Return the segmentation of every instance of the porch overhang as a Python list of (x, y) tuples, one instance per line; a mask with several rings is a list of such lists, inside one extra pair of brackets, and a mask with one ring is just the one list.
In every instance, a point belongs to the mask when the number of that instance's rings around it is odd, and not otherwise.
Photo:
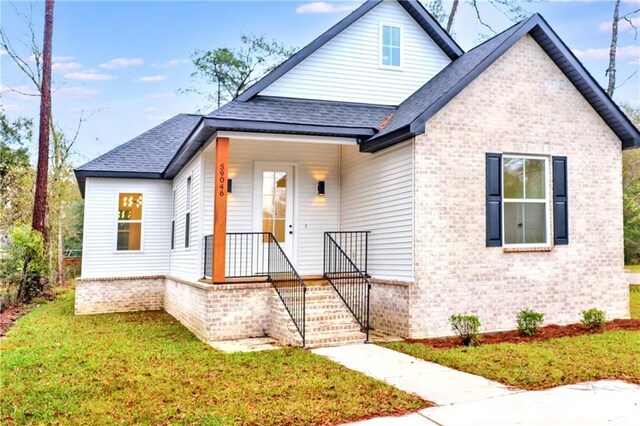
[[(340, 143), (349, 140), (358, 143), (373, 136), (377, 131), (372, 128), (363, 127), (329, 126), (276, 122), (211, 118), (205, 117), (185, 141), (162, 174), (164, 178), (173, 178), (201, 147), (209, 141), (227, 132), (232, 132), (238, 136), (242, 133), (253, 134), (277, 134), (286, 135), (313, 136), (333, 138), (329, 143)], [(319, 143), (319, 139), (314, 142)]]

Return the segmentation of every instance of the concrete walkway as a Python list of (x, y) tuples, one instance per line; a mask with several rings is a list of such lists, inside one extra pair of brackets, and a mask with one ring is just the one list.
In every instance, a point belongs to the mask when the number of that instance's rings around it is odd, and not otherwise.
[(640, 425), (640, 386), (620, 381), (603, 381), (564, 386), (542, 391), (526, 391), (507, 387), (499, 383), (422, 360), (388, 349), (373, 345), (352, 345), (339, 347), (317, 349), (312, 351), (347, 367), (383, 381), (439, 405), (403, 416), (380, 418), (354, 423), (362, 426), (423, 425), (567, 425)]
[(326, 357), (349, 368), (386, 382), (404, 391), (417, 395), (425, 400), (433, 402), (438, 405), (450, 404), (498, 397), (522, 391), (511, 389), (504, 385), (482, 377), (462, 372), (404, 354), (396, 351), (372, 344), (360, 344), (316, 349), (311, 351)]

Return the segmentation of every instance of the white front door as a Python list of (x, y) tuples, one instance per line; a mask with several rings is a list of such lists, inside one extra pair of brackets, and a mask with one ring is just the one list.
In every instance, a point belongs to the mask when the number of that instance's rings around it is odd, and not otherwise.
[(294, 264), (294, 204), (294, 167), (289, 165), (261, 163), (256, 165), (254, 175), (255, 200), (254, 217), (254, 230), (261, 232), (268, 232), (272, 233), (288, 257)]

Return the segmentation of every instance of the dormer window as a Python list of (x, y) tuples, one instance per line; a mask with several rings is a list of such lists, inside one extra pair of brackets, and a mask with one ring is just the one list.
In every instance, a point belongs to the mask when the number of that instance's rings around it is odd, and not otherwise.
[(400, 68), (401, 64), (401, 28), (398, 26), (383, 24), (381, 26), (381, 31), (380, 42), (381, 40), (380, 65), (383, 67)]

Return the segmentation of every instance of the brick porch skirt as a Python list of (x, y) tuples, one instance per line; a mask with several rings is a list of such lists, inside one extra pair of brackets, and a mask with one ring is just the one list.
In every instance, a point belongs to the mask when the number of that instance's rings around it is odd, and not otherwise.
[(210, 341), (264, 336), (268, 334), (269, 326), (271, 297), (274, 291), (268, 282), (216, 285), (184, 280), (169, 276), (148, 276), (144, 277), (85, 279), (78, 279), (76, 288), (75, 311), (76, 315), (154, 310), (164, 310), (173, 316), (203, 341)]

